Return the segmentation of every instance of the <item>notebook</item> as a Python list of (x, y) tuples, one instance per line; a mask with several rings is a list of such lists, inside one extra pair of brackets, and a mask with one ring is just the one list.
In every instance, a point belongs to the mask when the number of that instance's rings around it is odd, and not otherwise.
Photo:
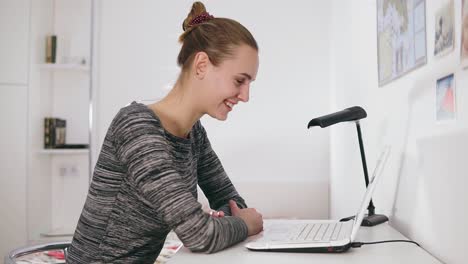
[(338, 220), (276, 220), (268, 221), (264, 226), (264, 231), (258, 235), (253, 237), (245, 246), (248, 250), (257, 251), (298, 252), (343, 252), (349, 249), (354, 241), (377, 183), (382, 173), (390, 152), (390, 147), (386, 146), (381, 153), (378, 159), (374, 170), (361, 204), (353, 220), (342, 222)]

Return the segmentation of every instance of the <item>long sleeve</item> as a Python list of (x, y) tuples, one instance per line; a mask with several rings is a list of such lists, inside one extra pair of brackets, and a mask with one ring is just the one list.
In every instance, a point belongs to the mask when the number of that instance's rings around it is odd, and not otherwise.
[[(144, 201), (162, 220), (169, 228), (173, 229), (186, 247), (193, 251), (215, 252), (245, 239), (248, 232), (247, 227), (243, 220), (237, 217), (227, 217), (216, 219), (203, 212), (200, 204), (189, 189), (185, 179), (186, 175), (182, 175), (166, 141), (164, 133), (161, 133), (161, 127), (155, 126), (153, 119), (127, 117), (115, 122), (114, 133), (117, 149), (117, 156), (126, 168), (130, 183)], [(217, 203), (231, 197), (223, 195), (222, 199), (217, 199)]]
[(240, 208), (248, 208), (243, 198), (238, 193), (234, 186), (228, 177), (218, 157), (212, 148), (205, 130), (202, 125), (199, 123), (201, 133), (200, 133), (202, 145), (201, 144), (200, 158), (198, 164), (198, 183), (210, 203), (210, 207), (219, 211), (223, 211), (227, 215), (231, 215), (229, 204), (229, 200), (234, 200)]

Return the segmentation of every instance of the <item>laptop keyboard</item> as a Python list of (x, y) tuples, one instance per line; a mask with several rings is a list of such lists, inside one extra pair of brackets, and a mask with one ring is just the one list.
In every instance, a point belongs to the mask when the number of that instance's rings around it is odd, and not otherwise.
[(341, 230), (343, 226), (341, 222), (339, 223), (334, 223), (326, 224), (328, 223), (305, 224), (301, 225), (298, 229), (289, 236), (288, 240), (296, 242), (303, 241), (333, 241), (338, 239)]

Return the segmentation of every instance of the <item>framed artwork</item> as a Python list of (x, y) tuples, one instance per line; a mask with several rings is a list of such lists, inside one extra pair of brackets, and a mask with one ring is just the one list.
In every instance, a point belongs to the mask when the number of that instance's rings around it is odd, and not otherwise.
[(404, 1), (398, 0), (377, 0), (377, 26), (378, 60), (378, 73), (379, 87), (393, 80), (402, 76), (412, 70), (425, 64), (427, 60), (426, 35), (426, 19), (425, 15), (426, 9), (426, 5), (425, 0), (408, 0)]
[(454, 47), (454, 4), (453, 0), (450, 0), (436, 12), (435, 17), (435, 32), (434, 55), (439, 56), (444, 55), (452, 51)]
[(462, 15), (461, 22), (462, 20), (461, 30), (462, 34), (461, 39), (461, 46), (460, 44), (461, 50), (461, 61), (462, 67), (467, 67), (468, 65), (468, 5), (467, 0), (462, 0)]
[(456, 119), (456, 96), (455, 89), (454, 74), (450, 74), (437, 80), (436, 89), (436, 121), (440, 122), (454, 120)]

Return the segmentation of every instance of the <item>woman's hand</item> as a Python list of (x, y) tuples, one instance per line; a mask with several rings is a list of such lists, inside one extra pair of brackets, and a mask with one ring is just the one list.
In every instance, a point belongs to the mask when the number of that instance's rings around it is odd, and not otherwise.
[(223, 211), (220, 211), (210, 210), (209, 215), (215, 218), (217, 218), (224, 217), (225, 215)]
[(246, 224), (248, 228), (248, 234), (249, 236), (254, 235), (260, 233), (263, 229), (263, 219), (261, 214), (257, 212), (255, 208), (250, 208), (240, 209), (237, 205), (235, 201), (231, 200), (230, 199), (229, 203), (232, 215), (232, 216), (236, 216), (241, 218)]

